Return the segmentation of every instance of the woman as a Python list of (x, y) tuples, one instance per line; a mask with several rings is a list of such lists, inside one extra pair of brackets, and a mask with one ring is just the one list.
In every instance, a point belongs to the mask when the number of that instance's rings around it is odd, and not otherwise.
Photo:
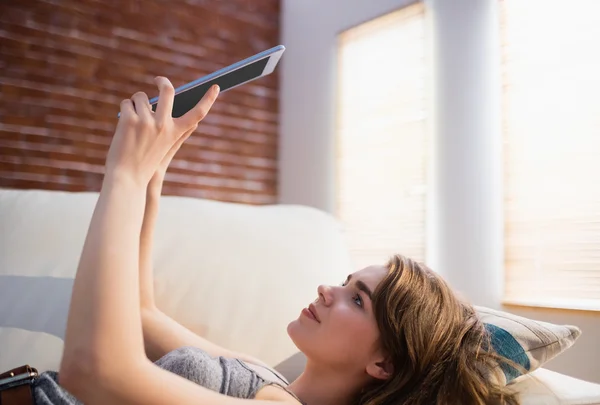
[(208, 112), (218, 95), (218, 88), (212, 88), (193, 110), (179, 118), (171, 118), (174, 90), (167, 78), (156, 78), (159, 89), (159, 101), (156, 112), (152, 112), (146, 94), (138, 93), (121, 103), (121, 115), (107, 156), (105, 176), (83, 249), (73, 288), (63, 352), (59, 373), (45, 373), (33, 383), (34, 404), (76, 404), (193, 404), (240, 405), (250, 400), (265, 403), (321, 405), (432, 404), (515, 404), (516, 400), (507, 391), (487, 378), (497, 363), (493, 353), (486, 351), (489, 341), (472, 307), (458, 300), (441, 278), (427, 268), (401, 256), (394, 256), (386, 266), (372, 266), (354, 273), (340, 286), (319, 286), (316, 301), (288, 326), (288, 334), (307, 359), (306, 368), (299, 378), (288, 385), (279, 375), (257, 359), (224, 349), (192, 333), (158, 310), (154, 303), (151, 261), (152, 237), (164, 175), (172, 157)]

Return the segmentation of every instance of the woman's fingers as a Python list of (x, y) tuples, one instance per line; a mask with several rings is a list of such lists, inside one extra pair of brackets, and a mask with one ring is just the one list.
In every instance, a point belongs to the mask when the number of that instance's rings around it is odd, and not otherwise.
[(196, 125), (207, 115), (218, 96), (220, 90), (218, 85), (213, 85), (200, 101), (197, 104), (197, 105), (181, 117), (177, 118), (178, 125), (185, 130), (193, 127)]
[(136, 92), (131, 99), (133, 102), (136, 113), (143, 119), (151, 119), (152, 115), (152, 112), (148, 97), (145, 92)]
[(132, 102), (131, 99), (125, 99), (121, 101), (120, 107), (121, 117), (126, 118), (124, 117), (129, 118), (136, 115), (136, 113)]
[(156, 110), (156, 115), (158, 119), (165, 120), (172, 117), (172, 113), (174, 96), (175, 92), (174, 88), (172, 84), (167, 78), (158, 76), (160, 77), (155, 78), (155, 82), (159, 89), (159, 93), (158, 102)]

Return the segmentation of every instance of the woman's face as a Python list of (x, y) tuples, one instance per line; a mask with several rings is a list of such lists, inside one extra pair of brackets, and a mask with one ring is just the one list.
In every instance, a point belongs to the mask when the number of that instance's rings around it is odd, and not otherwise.
[(327, 368), (362, 373), (370, 362), (379, 355), (379, 333), (370, 296), (387, 273), (387, 268), (383, 266), (371, 266), (354, 273), (340, 286), (318, 286), (318, 299), (303, 310), (298, 318), (289, 324), (288, 333), (295, 344), (306, 356), (308, 360)]

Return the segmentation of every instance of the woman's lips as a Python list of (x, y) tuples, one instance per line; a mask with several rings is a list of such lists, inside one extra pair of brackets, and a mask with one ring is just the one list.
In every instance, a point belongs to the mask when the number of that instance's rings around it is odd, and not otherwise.
[(320, 320), (318, 314), (314, 305), (312, 304), (311, 303), (308, 307), (308, 308), (303, 309), (303, 314), (308, 317), (319, 323), (320, 323)]

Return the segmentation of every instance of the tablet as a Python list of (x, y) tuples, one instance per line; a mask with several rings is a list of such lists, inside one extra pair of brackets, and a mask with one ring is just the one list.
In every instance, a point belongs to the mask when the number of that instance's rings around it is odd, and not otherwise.
[[(229, 90), (272, 73), (277, 65), (285, 49), (284, 45), (279, 45), (212, 73), (175, 89), (175, 95), (173, 105), (172, 117), (180, 117), (186, 113), (195, 106), (210, 88), (214, 83), (220, 86), (220, 93)], [(150, 101), (154, 112), (158, 102), (158, 97), (154, 97)]]

